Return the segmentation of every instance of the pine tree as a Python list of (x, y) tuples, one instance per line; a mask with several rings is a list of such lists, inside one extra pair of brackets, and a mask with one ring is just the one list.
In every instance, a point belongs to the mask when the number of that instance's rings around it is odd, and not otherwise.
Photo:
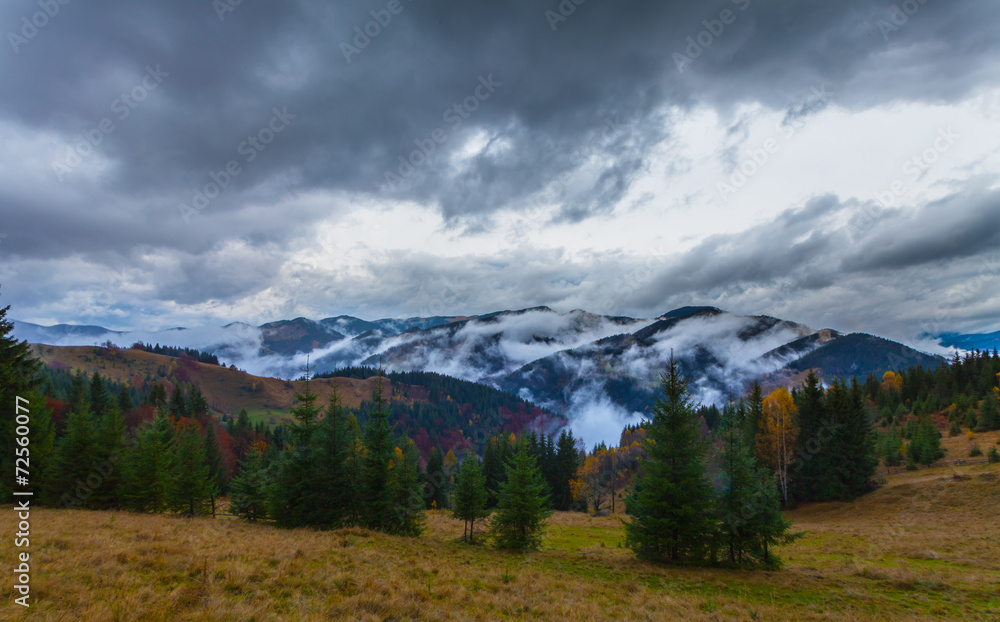
[(653, 416), (646, 429), (645, 458), (640, 463), (640, 471), (635, 478), (632, 493), (626, 498), (626, 508), (631, 519), (625, 523), (626, 544), (641, 558), (653, 561), (684, 562), (700, 562), (706, 558), (715, 527), (712, 519), (713, 491), (706, 478), (706, 444), (701, 438), (695, 411), (691, 404), (686, 381), (682, 377), (672, 354), (667, 371), (661, 377), (662, 396), (654, 405)]
[(452, 502), (453, 508), (452, 517), (464, 521), (463, 539), (467, 542), (474, 542), (474, 524), (476, 520), (486, 518), (489, 514), (486, 505), (487, 497), (485, 476), (476, 455), (469, 453), (463, 461), (457, 479)]
[(267, 518), (267, 491), (269, 487), (268, 473), (264, 463), (263, 453), (256, 448), (248, 452), (244, 460), (240, 463), (237, 474), (230, 483), (231, 501), (231, 513), (251, 522)]
[(322, 526), (338, 527), (352, 522), (353, 514), (352, 509), (358, 505), (357, 493), (358, 485), (351, 468), (352, 454), (357, 441), (357, 436), (340, 401), (335, 383), (325, 417), (318, 425), (315, 435), (315, 449), (316, 453), (315, 470), (313, 475), (316, 492), (316, 502)]
[(498, 492), (498, 505), (491, 522), (490, 534), (499, 548), (517, 550), (538, 549), (541, 544), (541, 538), (544, 522), (551, 514), (547, 492), (547, 486), (538, 468), (535, 458), (531, 454), (527, 443), (523, 441), (518, 443), (517, 450), (506, 467), (506, 481), (502, 483)]
[(843, 446), (847, 449), (846, 454), (842, 456), (839, 465), (845, 474), (844, 481), (848, 496), (846, 500), (852, 500), (862, 495), (869, 490), (878, 464), (878, 457), (875, 445), (874, 428), (865, 405), (865, 397), (861, 386), (855, 379), (851, 385), (849, 396), (849, 406), (846, 424), (841, 430), (843, 434)]
[(209, 406), (199, 387), (193, 385), (188, 392), (187, 405), (189, 416), (196, 418), (201, 418), (209, 416)]
[(580, 464), (580, 455), (576, 446), (576, 442), (571, 431), (563, 430), (560, 434), (554, 459), (555, 465), (554, 469), (555, 475), (552, 490), (554, 508), (561, 511), (569, 510), (573, 503), (573, 496), (570, 487), (570, 482), (575, 476)]
[[(41, 369), (41, 363), (32, 357), (30, 346), (24, 341), (18, 341), (12, 337), (13, 323), (6, 316), (10, 306), (0, 308), (0, 406), (5, 414), (0, 419), (0, 471), (3, 475), (0, 479), (0, 504), (10, 503), (13, 481), (15, 450), (15, 405), (19, 405), (28, 410), (28, 417), (33, 418), (44, 405), (40, 395), (35, 395), (35, 390), (40, 385), (39, 373)], [(34, 444), (35, 425), (33, 421), (30, 430), (29, 443)], [(35, 451), (31, 449), (31, 463), (36, 462)], [(22, 398), (28, 402), (16, 402), (17, 397)]]
[(221, 446), (215, 428), (215, 420), (208, 420), (204, 435), (204, 447), (206, 462), (208, 469), (208, 491), (211, 508), (212, 518), (216, 517), (216, 497), (225, 491), (226, 481), (226, 469)]
[(311, 391), (308, 376), (303, 390), (295, 394), (296, 403), (291, 412), (296, 422), (290, 425), (292, 445), (280, 454), (273, 467), (273, 475), (269, 492), (269, 512), (279, 526), (290, 527), (320, 524), (324, 522), (323, 509), (319, 504), (320, 493), (313, 480), (316, 469), (316, 452), (312, 444), (313, 435), (320, 410), (316, 405), (317, 395)]
[(168, 411), (171, 417), (176, 420), (188, 416), (188, 410), (181, 387), (177, 384), (174, 388), (170, 398)]
[(91, 377), (89, 390), (90, 404), (90, 410), (94, 419), (99, 419), (103, 418), (112, 400), (111, 396), (105, 384), (98, 371), (95, 371)]
[[(72, 410), (67, 417), (65, 432), (56, 445), (53, 473), (48, 483), (50, 490), (47, 496), (52, 499), (58, 499), (65, 507), (89, 507), (92, 503), (90, 499), (95, 487), (86, 482), (93, 471), (93, 460), (97, 446), (97, 440), (87, 401), (82, 399), (80, 408)], [(98, 483), (96, 478), (90, 478), (93, 485)]]
[(448, 479), (445, 474), (444, 463), (444, 456), (438, 447), (433, 447), (427, 459), (426, 478), (427, 494), (425, 495), (427, 508), (445, 509), (448, 504)]
[(881, 438), (879, 446), (879, 451), (885, 465), (891, 467), (901, 465), (903, 458), (903, 440), (897, 428), (892, 424)]
[(756, 566), (775, 567), (779, 561), (770, 554), (770, 547), (790, 541), (796, 537), (787, 533), (791, 523), (785, 520), (780, 511), (780, 499), (773, 475), (756, 464), (754, 453), (746, 441), (746, 435), (742, 427), (745, 406), (741, 404), (728, 412), (720, 422), (721, 437), (724, 443), (720, 459), (722, 474), (722, 488), (716, 503), (716, 509), (721, 529), (721, 548), (728, 553), (729, 564), (740, 566)]
[(124, 479), (122, 469), (125, 451), (126, 425), (116, 400), (109, 400), (105, 408), (105, 413), (98, 422), (96, 443), (93, 457), (94, 467), (102, 476), (102, 481), (94, 491), (91, 499), (93, 507), (104, 508), (121, 508), (121, 494)]
[(395, 521), (390, 530), (391, 533), (410, 536), (419, 536), (423, 531), (426, 519), (425, 506), (422, 496), (421, 475), (419, 465), (419, 453), (415, 444), (408, 438), (404, 436), (399, 445), (394, 450), (395, 455), (391, 471), (393, 476), (394, 503)]
[(170, 475), (173, 473), (173, 456), (174, 434), (173, 426), (163, 414), (137, 428), (130, 451), (126, 455), (124, 474), (125, 478), (123, 494), (123, 500), (127, 508), (141, 512), (160, 512), (166, 507)]
[(980, 405), (979, 414), (977, 419), (978, 423), (976, 427), (976, 431), (991, 431), (1000, 429), (1000, 411), (997, 406), (997, 400), (992, 391), (985, 395)]
[(503, 458), (500, 453), (500, 440), (496, 437), (492, 437), (487, 443), (484, 451), (483, 464), (484, 475), (486, 479), (487, 493), (487, 507), (491, 508), (495, 507), (497, 502), (496, 493), (500, 486), (504, 478), (504, 463)]
[(363, 524), (368, 528), (381, 531), (391, 531), (395, 515), (395, 493), (391, 471), (394, 455), (394, 446), (391, 427), (388, 420), (389, 412), (383, 397), (382, 384), (380, 377), (365, 430), (364, 441), (365, 454), (363, 462), (362, 499), (364, 515)]
[(204, 514), (211, 494), (211, 483), (205, 452), (205, 446), (197, 425), (189, 424), (181, 429), (176, 439), (174, 453), (173, 470), (170, 475), (167, 496), (168, 505), (176, 511), (182, 512), (189, 517)]
[(815, 499), (817, 482), (821, 480), (825, 471), (829, 468), (828, 452), (824, 451), (824, 441), (830, 431), (826, 429), (828, 421), (823, 391), (814, 372), (810, 371), (800, 390), (796, 393), (796, 402), (798, 409), (799, 432), (796, 451), (796, 460), (792, 467), (791, 482), (795, 497), (800, 500)]

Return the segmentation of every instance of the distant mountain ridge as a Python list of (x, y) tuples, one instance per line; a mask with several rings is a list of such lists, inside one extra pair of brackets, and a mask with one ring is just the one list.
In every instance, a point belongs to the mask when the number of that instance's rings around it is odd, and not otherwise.
[(345, 315), (316, 320), (300, 317), (256, 326), (236, 322), (220, 328), (180, 329), (148, 333), (105, 331), (99, 327), (41, 326), (15, 322), (14, 336), (36, 343), (54, 339), (54, 345), (91, 345), (109, 340), (126, 347), (135, 341), (193, 348), (216, 354), (224, 364), (233, 364), (259, 376), (298, 378), (307, 363), (317, 374), (355, 365), (382, 366), (389, 370), (434, 372), (506, 390), (551, 411), (586, 420), (573, 426), (587, 436), (587, 426), (612, 428), (638, 420), (653, 402), (660, 372), (673, 351), (700, 402), (720, 403), (743, 392), (756, 379), (766, 377), (771, 385), (791, 382), (808, 369), (814, 369), (827, 381), (836, 376), (859, 376), (917, 365), (933, 368), (944, 360), (891, 341), (862, 333), (844, 334), (766, 315), (742, 316), (709, 306), (682, 307), (648, 319), (593, 314), (579, 309), (562, 313), (543, 306), (478, 315), (369, 321)]

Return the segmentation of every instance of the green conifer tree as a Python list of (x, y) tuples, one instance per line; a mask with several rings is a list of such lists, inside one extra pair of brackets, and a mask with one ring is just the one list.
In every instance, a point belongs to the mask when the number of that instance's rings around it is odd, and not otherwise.
[(662, 397), (658, 398), (654, 406), (652, 419), (646, 427), (645, 453), (631, 493), (626, 499), (626, 509), (631, 519), (625, 523), (626, 543), (641, 559), (675, 563), (704, 561), (707, 557), (715, 531), (712, 510), (714, 493), (706, 478), (706, 443), (701, 439), (696, 413), (691, 403), (687, 385), (672, 354), (667, 371), (661, 376)]
[(231, 513), (250, 522), (266, 519), (268, 506), (267, 493), (270, 487), (267, 468), (265, 466), (263, 453), (256, 448), (247, 453), (246, 457), (239, 465), (237, 474), (230, 483), (231, 501)]
[(362, 484), (363, 524), (368, 528), (381, 531), (391, 531), (395, 518), (396, 491), (391, 471), (395, 447), (391, 427), (388, 420), (389, 412), (383, 396), (382, 383), (380, 377), (364, 434), (364, 446), (365, 450), (362, 473)]
[(463, 539), (467, 542), (474, 543), (474, 524), (477, 519), (483, 519), (490, 515), (486, 507), (487, 496), (485, 475), (475, 454), (468, 453), (462, 463), (457, 477), (452, 502), (453, 508), (452, 517), (464, 521), (464, 528)]
[(545, 520), (551, 515), (546, 483), (542, 477), (535, 459), (531, 454), (527, 443), (522, 441), (517, 444), (516, 451), (506, 467), (506, 480), (500, 486), (496, 511), (491, 521), (490, 534), (497, 546), (503, 549), (519, 550), (538, 549), (541, 544), (541, 538)]
[(175, 511), (180, 512), (189, 517), (200, 515), (206, 512), (211, 494), (211, 481), (205, 453), (204, 441), (196, 424), (190, 424), (182, 427), (176, 438), (174, 449), (173, 470), (170, 475), (167, 496), (168, 505)]

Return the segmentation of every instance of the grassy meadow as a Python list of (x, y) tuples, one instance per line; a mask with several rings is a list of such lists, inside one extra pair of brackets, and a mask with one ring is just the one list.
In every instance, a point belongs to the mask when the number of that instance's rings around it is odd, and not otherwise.
[[(787, 513), (804, 538), (779, 550), (786, 567), (776, 572), (662, 567), (639, 561), (622, 545), (623, 530), (617, 518), (558, 512), (550, 520), (542, 551), (520, 555), (460, 543), (463, 525), (441, 512), (429, 512), (427, 533), (416, 539), (389, 536), (358, 529), (332, 531), (284, 530), (229, 518), (191, 519), (126, 513), (39, 509), (32, 511), (32, 610), (13, 605), (10, 574), (5, 583), (0, 619), (73, 620), (608, 620), (1000, 620), (1000, 464), (971, 464), (890, 474), (882, 488), (852, 503), (810, 504)], [(16, 514), (8, 509), (0, 514), (3, 533), (13, 534)], [(961, 456), (967, 438), (945, 439), (951, 457)], [(996, 433), (978, 435), (977, 441), (984, 449), (1000, 438)]]

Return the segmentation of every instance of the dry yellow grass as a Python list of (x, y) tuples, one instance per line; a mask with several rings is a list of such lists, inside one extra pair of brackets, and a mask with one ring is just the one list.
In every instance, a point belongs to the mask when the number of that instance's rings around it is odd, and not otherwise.
[[(428, 514), (428, 532), (416, 539), (387, 536), (358, 529), (331, 531), (285, 530), (228, 519), (189, 519), (121, 513), (39, 509), (32, 512), (33, 607), (27, 612), (12, 603), (11, 574), (6, 578), (0, 619), (77, 620), (675, 620), (1000, 620), (1000, 522), (1000, 465), (975, 465), (893, 474), (885, 487), (853, 503), (811, 504), (788, 513), (805, 537), (780, 551), (787, 568), (779, 573), (661, 567), (638, 561), (619, 545), (624, 535), (617, 518), (558, 513), (551, 518), (542, 551), (521, 556), (459, 543), (463, 524), (435, 511)], [(0, 524), (5, 539), (14, 532), (14, 512), (4, 509)]]

